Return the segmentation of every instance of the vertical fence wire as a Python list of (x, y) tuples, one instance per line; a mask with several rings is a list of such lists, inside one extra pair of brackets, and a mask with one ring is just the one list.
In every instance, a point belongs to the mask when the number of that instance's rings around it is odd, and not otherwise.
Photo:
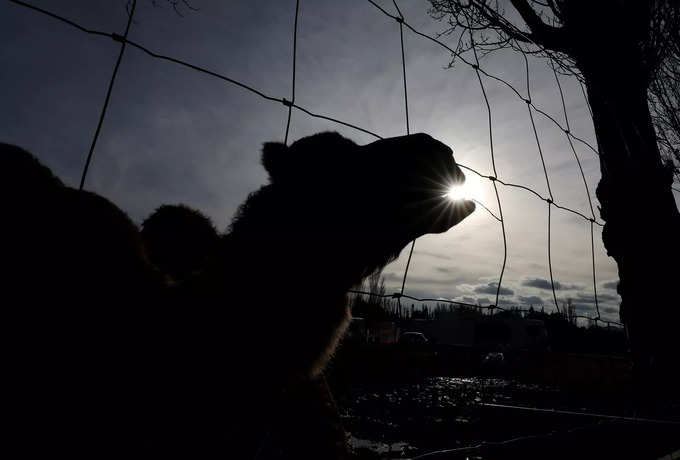
[(538, 134), (534, 118), (533, 117), (533, 110), (531, 106), (531, 100), (532, 102), (530, 83), (529, 63), (526, 54), (522, 53), (525, 62), (526, 76), (526, 82), (527, 96), (526, 103), (531, 124), (534, 135), (546, 182), (548, 192), (551, 200), (554, 200), (554, 198), (551, 187), (543, 153)]
[(591, 217), (595, 218), (594, 208), (592, 202), (592, 200), (587, 182), (580, 159), (576, 151), (571, 138), (569, 134), (571, 130), (562, 87), (555, 67), (552, 59), (550, 62), (555, 78), (556, 83), (559, 91), (565, 120), (566, 127), (565, 134), (578, 166), (583, 181), (591, 212)]
[(292, 114), (292, 109), (295, 102), (296, 76), (296, 61), (297, 39), (297, 35), (299, 11), (299, 0), (296, 0), (295, 17), (294, 23), (293, 40), (292, 72), (292, 83), (291, 100), (289, 101), (283, 99), (283, 103), (288, 107), (284, 144), (287, 145), (288, 143), (289, 132)]
[[(592, 199), (582, 165), (569, 134), (570, 130), (570, 125), (563, 92), (556, 69), (552, 60), (550, 61), (555, 78), (559, 92), (565, 119), (567, 139), (576, 161), (582, 178), (591, 213), (590, 221), (591, 223), (591, 246), (594, 298), (596, 308), (597, 318), (600, 319), (599, 304), (596, 285), (596, 271), (592, 223), (595, 221), (595, 214)], [(592, 111), (582, 83), (578, 81), (584, 96), (592, 118)]]
[(551, 199), (547, 201), (548, 207), (548, 228), (547, 232), (548, 238), (548, 244), (547, 242), (548, 250), (547, 249), (548, 257), (548, 261), (551, 286), (554, 301), (558, 314), (560, 311), (556, 294), (554, 278), (552, 265), (551, 242), (551, 226), (552, 228), (551, 219), (551, 209), (553, 204)]
[(586, 93), (585, 88), (582, 82), (579, 79), (579, 85), (583, 96), (590, 115), (591, 119), (593, 118), (593, 114), (589, 99)]
[(548, 227), (547, 232), (548, 240), (547, 247), (548, 263), (551, 288), (556, 309), (560, 312), (555, 290), (555, 285), (552, 264), (551, 237), (551, 229), (552, 225), (551, 214), (551, 209), (554, 199), (546, 166), (544, 157), (532, 112), (531, 99), (531, 91), (529, 65), (528, 59), (525, 53), (522, 53), (525, 62), (526, 78), (527, 99), (526, 100), (529, 116), (536, 142), (545, 177), (546, 183), (550, 198), (546, 200), (548, 205)]
[(98, 122), (90, 147), (82, 173), (79, 186), (79, 190), (83, 190), (84, 185), (91, 160), (108, 107), (112, 91), (121, 62), (126, 46), (128, 34), (132, 23), (137, 1), (131, 0), (131, 4), (127, 23), (123, 37), (113, 35), (112, 37), (121, 43), (119, 52), (109, 84)]
[[(393, 3), (398, 12), (399, 16), (395, 18), (399, 25), (400, 33), (401, 57), (404, 93), (405, 111), (406, 131), (407, 135), (410, 134), (410, 126), (408, 104), (408, 96), (405, 57), (405, 50), (403, 32), (403, 27), (404, 17), (396, 1), (397, 0), (393, 0)], [(408, 257), (403, 276), (400, 294), (398, 298), (399, 307), (401, 310), (401, 297), (404, 293), (408, 274), (416, 242), (415, 238), (411, 243)]]
[[(473, 37), (472, 29), (469, 29), (471, 45), (475, 60), (474, 69), (480, 86), (487, 110), (488, 118), (490, 153), (494, 175), (490, 178), (492, 182), (497, 200), (499, 211), (499, 219), (501, 224), (504, 248), (504, 254), (503, 261), (496, 292), (494, 307), (498, 307), (502, 282), (507, 262), (507, 238), (501, 202), (497, 186), (497, 181), (498, 175), (495, 162), (495, 155), (493, 141), (493, 133), (492, 114), (490, 104), (488, 98), (481, 76), (479, 68), (479, 61)], [(493, 314), (493, 308), (490, 313)]]
[[(293, 36), (292, 75), (291, 101), (289, 101), (284, 98), (280, 101), (288, 108), (284, 141), (284, 145), (288, 145), (289, 133), (292, 115), (292, 109), (295, 104), (296, 74), (297, 33), (299, 13), (299, 6), (300, 0), (296, 0)], [(264, 430), (261, 440), (258, 444), (254, 455), (253, 460), (258, 460), (267, 447), (268, 448), (272, 440), (272, 428), (275, 421), (270, 421)]]
[(591, 245), (592, 267), (593, 286), (594, 294), (594, 298), (596, 310), (597, 315), (595, 319), (595, 323), (597, 326), (597, 321), (599, 321), (601, 316), (600, 314), (598, 297), (597, 292), (596, 272), (595, 261), (594, 233), (594, 221), (590, 219), (590, 231)]

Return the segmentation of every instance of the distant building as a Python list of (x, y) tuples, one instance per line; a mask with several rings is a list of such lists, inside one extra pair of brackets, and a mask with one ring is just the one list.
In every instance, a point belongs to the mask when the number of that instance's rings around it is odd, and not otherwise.
[(483, 348), (534, 349), (547, 347), (548, 336), (546, 328), (542, 320), (514, 317), (496, 318), (484, 316), (474, 317), (462, 317), (454, 312), (442, 312), (437, 320), (412, 320), (404, 325), (405, 330), (424, 333), (427, 338), (434, 342), (439, 344), (463, 346), (471, 346)]

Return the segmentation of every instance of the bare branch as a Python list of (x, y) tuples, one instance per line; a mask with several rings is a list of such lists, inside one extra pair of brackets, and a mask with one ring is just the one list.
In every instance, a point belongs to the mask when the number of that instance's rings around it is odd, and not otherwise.
[(557, 51), (562, 51), (566, 49), (565, 37), (560, 28), (549, 25), (544, 22), (536, 11), (529, 4), (526, 0), (510, 0), (511, 3), (526, 23), (532, 33), (532, 41), (539, 44), (544, 47), (550, 48)]
[[(191, 4), (189, 0), (164, 0), (163, 3), (170, 5), (175, 13), (180, 17), (184, 17), (181, 10), (182, 6), (187, 9), (191, 11), (199, 11), (199, 9), (195, 7)], [(159, 0), (151, 0), (151, 4), (155, 7), (161, 7)]]

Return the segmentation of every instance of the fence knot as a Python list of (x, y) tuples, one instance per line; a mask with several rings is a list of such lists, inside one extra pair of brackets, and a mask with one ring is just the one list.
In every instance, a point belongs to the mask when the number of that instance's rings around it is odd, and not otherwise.
[(395, 19), (399, 24), (403, 24), (404, 23), (404, 19), (401, 17), (395, 17)]
[(547, 198), (546, 201), (549, 205), (553, 204), (553, 200), (551, 198)]
[(532, 102), (531, 98), (525, 98), (524, 100), (527, 104), (531, 104)]
[(126, 39), (122, 36), (114, 32), (115, 33), (111, 33), (111, 38), (115, 41), (122, 43), (125, 43)]
[(287, 98), (282, 98), (281, 102), (282, 102), (283, 105), (288, 107), (292, 107), (293, 103), (293, 102), (286, 99)]
[(565, 134), (569, 135), (570, 134), (570, 130), (567, 128), (568, 129), (564, 129)]
[(394, 298), (399, 299), (403, 296), (402, 295), (401, 293), (394, 292), (396, 293), (393, 293), (391, 297)]
[(498, 179), (494, 176), (490, 175), (489, 177), (488, 175), (488, 179), (492, 181), (492, 182), (497, 180)]

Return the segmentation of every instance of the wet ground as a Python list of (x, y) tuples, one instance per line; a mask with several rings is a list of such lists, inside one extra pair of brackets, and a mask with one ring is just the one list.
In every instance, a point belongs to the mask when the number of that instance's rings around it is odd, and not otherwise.
[[(528, 384), (509, 379), (470, 377), (427, 377), (419, 380), (402, 383), (375, 382), (350, 385), (336, 395), (342, 412), (345, 428), (351, 435), (350, 441), (355, 453), (362, 458), (410, 458), (437, 450), (476, 446), (482, 443), (502, 442), (516, 438), (549, 436), (553, 433), (568, 433), (585, 428), (598, 430), (602, 434), (618, 421), (580, 415), (528, 410), (506, 407), (511, 406), (624, 416), (634, 415), (623, 401), (601, 395), (597, 397), (579, 394), (544, 385)], [(484, 456), (475, 451), (469, 458), (498, 458)], [(602, 422), (610, 424), (600, 429)]]

